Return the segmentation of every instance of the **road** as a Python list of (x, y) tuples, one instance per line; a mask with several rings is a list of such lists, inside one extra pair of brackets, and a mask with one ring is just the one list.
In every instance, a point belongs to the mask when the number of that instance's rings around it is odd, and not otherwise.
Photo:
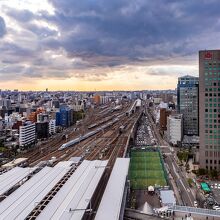
[(165, 163), (168, 165), (169, 169), (169, 173), (171, 174), (171, 179), (172, 177), (177, 187), (181, 200), (180, 204), (182, 205), (189, 206), (193, 206), (195, 199), (193, 194), (187, 182), (186, 177), (184, 171), (181, 170), (182, 168), (178, 166), (175, 159), (174, 160), (174, 156), (172, 153), (168, 154), (166, 153)]
[(196, 199), (195, 198), (194, 193), (190, 187), (189, 186), (187, 180), (186, 173), (183, 167), (178, 166), (177, 161), (177, 157), (175, 152), (169, 144), (164, 140), (162, 138), (149, 112), (146, 109), (146, 114), (148, 118), (151, 125), (152, 130), (157, 141), (160, 146), (161, 152), (166, 155), (165, 156), (164, 163), (165, 161), (165, 167), (167, 168), (167, 172), (169, 175), (171, 185), (172, 184), (174, 192), (176, 196), (177, 200), (177, 202), (181, 205), (193, 206)]

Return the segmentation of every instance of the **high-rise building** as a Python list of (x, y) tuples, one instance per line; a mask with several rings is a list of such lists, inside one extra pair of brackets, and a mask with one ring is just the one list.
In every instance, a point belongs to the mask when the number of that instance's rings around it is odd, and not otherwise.
[(35, 128), (35, 123), (32, 123), (28, 121), (24, 125), (19, 127), (19, 145), (21, 146), (25, 146), (31, 144), (35, 142), (35, 137), (36, 133)]
[(177, 98), (178, 112), (183, 115), (183, 131), (184, 135), (199, 135), (199, 109), (198, 105), (199, 101), (199, 78), (197, 77), (186, 75), (187, 76), (180, 77), (178, 78), (177, 93)]
[(94, 104), (99, 105), (100, 103), (100, 95), (97, 95), (97, 94), (93, 97), (94, 101)]
[(72, 125), (73, 125), (74, 121), (73, 114), (73, 109), (69, 109), (71, 108), (65, 106), (61, 107), (59, 112), (56, 112), (56, 126), (60, 126), (59, 125), (64, 127), (68, 127)]
[(47, 121), (43, 121), (45, 122), (38, 122), (34, 123), (36, 124), (36, 135), (37, 139), (39, 139), (48, 138), (49, 136), (49, 122)]
[(162, 131), (162, 132), (167, 130), (167, 118), (171, 113), (171, 111), (165, 108), (161, 108), (160, 111), (160, 122), (159, 120), (160, 126), (160, 131)]
[(49, 134), (52, 135), (56, 133), (56, 120), (52, 119), (54, 120), (50, 120), (49, 123)]
[(169, 142), (174, 145), (179, 145), (181, 143), (183, 135), (183, 122), (182, 115), (180, 114), (176, 114), (174, 115), (170, 115), (167, 119), (167, 137)]
[(220, 50), (212, 50), (208, 51), (200, 51), (199, 54), (199, 104), (199, 124), (200, 128), (199, 132), (200, 140), (200, 167), (211, 170), (220, 170)]

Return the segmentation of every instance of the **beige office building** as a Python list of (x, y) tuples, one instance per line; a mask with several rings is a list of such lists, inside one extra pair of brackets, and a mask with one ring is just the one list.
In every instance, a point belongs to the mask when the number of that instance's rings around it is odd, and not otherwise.
[(210, 50), (208, 51), (200, 51), (199, 54), (199, 121), (200, 151), (200, 168), (203, 168), (211, 170), (215, 169), (220, 171), (220, 50)]

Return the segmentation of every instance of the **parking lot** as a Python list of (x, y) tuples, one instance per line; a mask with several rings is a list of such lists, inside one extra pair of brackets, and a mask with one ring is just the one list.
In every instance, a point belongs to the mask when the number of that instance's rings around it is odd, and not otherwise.
[(209, 186), (210, 185), (213, 196), (217, 203), (220, 205), (220, 182), (216, 183), (218, 182), (209, 182)]
[(152, 131), (150, 127), (150, 123), (148, 121), (147, 117), (143, 116), (141, 119), (141, 120), (140, 124), (137, 130), (136, 137), (136, 145), (139, 146), (152, 146), (156, 144), (156, 141), (153, 135)]
[(206, 199), (205, 204), (204, 202), (204, 206), (205, 208), (214, 209), (219, 208), (220, 210), (220, 182), (214, 181), (207, 181), (208, 184), (211, 190), (211, 192), (210, 193), (205, 195)]

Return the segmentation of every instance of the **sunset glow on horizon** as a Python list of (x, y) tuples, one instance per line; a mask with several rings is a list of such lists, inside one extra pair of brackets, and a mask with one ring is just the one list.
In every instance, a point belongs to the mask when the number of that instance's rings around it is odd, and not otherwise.
[[(115, 0), (103, 3), (103, 1), (93, 1), (45, 0), (41, 1), (19, 0), (2, 0), (0, 4), (0, 51), (0, 89), (38, 90), (74, 90), (78, 91), (121, 90), (176, 89), (177, 77), (188, 74), (198, 76), (198, 51), (205, 48), (212, 49), (220, 46), (220, 42), (215, 40), (220, 36), (219, 23), (214, 22), (218, 16), (218, 1), (204, 1), (196, 8), (194, 2), (188, 0), (184, 3), (180, 1), (168, 1), (162, 4), (162, 0), (154, 1), (133, 1)], [(207, 12), (206, 7), (212, 9)]]

